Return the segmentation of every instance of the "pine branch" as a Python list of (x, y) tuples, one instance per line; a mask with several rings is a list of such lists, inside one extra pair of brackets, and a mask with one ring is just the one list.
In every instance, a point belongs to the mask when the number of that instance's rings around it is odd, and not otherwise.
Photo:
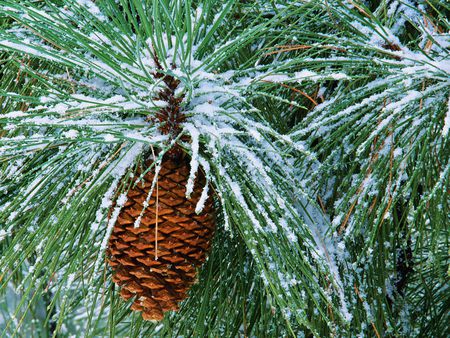
[[(104, 250), (121, 205), (108, 215), (116, 198), (127, 191), (132, 172), (143, 163), (150, 146), (160, 149), (160, 157), (177, 143), (191, 156), (187, 195), (200, 166), (213, 186), (223, 215), (223, 226), (239, 236), (248, 249), (247, 257), (258, 272), (255, 283), (260, 286), (259, 274), (264, 282), (264, 299), (270, 298), (286, 322), (288, 333), (293, 334), (300, 328), (306, 328), (318, 336), (324, 325), (332, 327), (342, 320), (339, 309), (343, 300), (332, 295), (342, 286), (335, 284), (304, 220), (306, 214), (297, 200), (308, 201), (308, 193), (300, 188), (290, 156), (314, 159), (314, 155), (275, 130), (265, 122), (246, 94), (258, 80), (274, 72), (273, 68), (257, 70), (249, 66), (257, 57), (243, 52), (253, 44), (262, 41), (266, 33), (295, 16), (287, 10), (263, 20), (263, 16), (249, 17), (239, 28), (222, 37), (217, 32), (230, 24), (234, 2), (218, 7), (207, 1), (193, 12), (190, 4), (154, 2), (151, 7), (134, 0), (120, 5), (110, 1), (90, 2), (67, 2), (65, 8), (52, 5), (42, 8), (28, 2), (16, 3), (7, 1), (0, 11), (18, 23), (1, 34), (0, 46), (7, 51), (27, 55), (33, 60), (44, 60), (50, 67), (23, 66), (23, 75), (36, 79), (32, 94), (13, 94), (6, 90), (2, 92), (6, 98), (31, 104), (25, 111), (9, 108), (0, 121), (7, 131), (2, 140), (2, 159), (6, 172), (11, 172), (6, 189), (15, 193), (3, 196), (2, 221), (6, 223), (7, 238), (2, 264), (10, 277), (16, 271), (24, 272), (24, 281), (29, 285), (19, 309), (21, 314), (34, 304), (30, 297), (49, 291), (55, 294), (49, 310), (57, 308), (58, 318), (47, 318), (47, 322), (56, 321), (56, 333), (67, 327), (66, 322), (76, 310), (77, 304), (86, 304), (86, 328), (103, 330), (102, 321), (109, 321), (109, 332), (114, 332), (117, 321), (125, 318), (125, 305), (113, 301), (110, 306), (104, 301), (118, 296), (105, 288)], [(187, 117), (176, 138), (160, 135), (161, 125), (168, 121), (158, 121), (158, 114), (165, 109), (164, 100), (155, 100), (167, 87)], [(11, 157), (26, 156), (21, 165), (24, 175), (16, 175), (6, 161)], [(185, 328), (191, 317), (175, 316), (170, 319)], [(132, 321), (128, 327), (135, 332), (148, 325)], [(238, 333), (242, 320), (236, 318), (231, 332)], [(250, 306), (253, 317), (260, 318), (259, 310)], [(308, 309), (312, 305), (319, 311), (311, 316)], [(24, 243), (28, 243), (25, 252), (17, 249)], [(335, 323), (328, 320), (331, 310)], [(241, 69), (233, 69), (235, 64), (241, 64)], [(6, 288), (8, 277), (2, 280)]]
[[(8, 296), (0, 304), (0, 326), (8, 336), (36, 331), (43, 335), (76, 334), (82, 331), (88, 336), (110, 335), (203, 336), (295, 336), (302, 333), (319, 337), (361, 334), (369, 336), (435, 334), (446, 332), (448, 237), (449, 125), (448, 8), (439, 1), (373, 1), (367, 6), (355, 1), (255, 1), (251, 2), (102, 0), (64, 1), (60, 3), (1, 0), (0, 28), (0, 267), (0, 294)], [(159, 161), (176, 147), (191, 157), (186, 199), (190, 196), (200, 169), (207, 180), (202, 196), (213, 195), (220, 214), (213, 250), (180, 312), (171, 314), (160, 324), (146, 322), (129, 310), (130, 304), (120, 300), (105, 261), (105, 250), (123, 201), (134, 180), (153, 168), (143, 167), (150, 153), (156, 150)], [(199, 201), (195, 212), (201, 212), (204, 205)]]

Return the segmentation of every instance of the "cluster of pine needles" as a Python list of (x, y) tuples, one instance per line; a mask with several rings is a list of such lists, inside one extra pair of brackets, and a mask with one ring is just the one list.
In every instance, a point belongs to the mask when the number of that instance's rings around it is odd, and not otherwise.
[[(185, 337), (444, 337), (450, 330), (449, 255), (450, 183), (450, 6), (443, 0), (270, 0), (243, 1), (233, 0), (0, 0), (0, 329), (3, 337), (138, 336)], [(170, 312), (158, 323), (145, 321), (120, 298), (104, 256), (114, 222), (110, 212), (135, 179), (153, 150), (161, 157), (177, 146), (189, 157), (188, 197), (200, 172), (205, 178), (204, 196), (214, 199), (217, 225), (209, 257), (198, 272), (197, 281), (177, 312)], [(172, 128), (162, 113), (176, 109)], [(199, 201), (195, 211), (201, 213), (204, 206)], [(160, 132), (176, 128), (176, 134)]]

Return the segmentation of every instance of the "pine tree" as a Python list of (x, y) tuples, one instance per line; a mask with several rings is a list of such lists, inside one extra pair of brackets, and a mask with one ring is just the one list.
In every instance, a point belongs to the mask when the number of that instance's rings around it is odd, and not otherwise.
[[(5, 336), (53, 336), (270, 337), (292, 336), (337, 337), (444, 336), (449, 330), (449, 248), (448, 244), (450, 152), (448, 132), (450, 127), (449, 6), (440, 0), (361, 1), (315, 0), (311, 1), (115, 0), (0, 0), (0, 326)], [(168, 275), (179, 268), (165, 265), (165, 281), (142, 266), (127, 271), (125, 262), (138, 257), (160, 267), (157, 244), (135, 251), (116, 246), (123, 231), (134, 244), (144, 238), (167, 240), (173, 223), (186, 251), (162, 253), (176, 264), (182, 256), (190, 275)], [(166, 220), (161, 229), (154, 225), (165, 211), (179, 217), (188, 215), (195, 227)], [(179, 186), (163, 186), (167, 173), (180, 176)], [(190, 211), (180, 215), (170, 204), (177, 197)], [(189, 251), (203, 236), (202, 230), (214, 237), (203, 240), (204, 251)], [(132, 293), (124, 283), (132, 277), (135, 284)], [(150, 308), (162, 311), (141, 317)], [(158, 301), (156, 289), (165, 291)], [(163, 209), (159, 208), (159, 187)]]

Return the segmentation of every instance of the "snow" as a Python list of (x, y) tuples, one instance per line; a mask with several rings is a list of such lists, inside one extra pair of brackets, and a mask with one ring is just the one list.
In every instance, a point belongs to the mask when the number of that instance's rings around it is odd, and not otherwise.
[(197, 203), (195, 209), (196, 214), (200, 214), (204, 207), (206, 201), (209, 195), (208, 196), (210, 181), (209, 174), (210, 170), (210, 166), (208, 162), (200, 157), (199, 161), (202, 167), (206, 173), (206, 182), (201, 194), (200, 198)]
[(110, 134), (107, 134), (103, 135), (103, 137), (104, 141), (109, 142), (114, 142), (118, 140), (114, 135)]
[(215, 105), (214, 105), (210, 102), (206, 102), (195, 106), (194, 111), (194, 112), (207, 115), (212, 116), (217, 112), (221, 110), (221, 108)]
[(341, 73), (330, 73), (318, 74), (314, 72), (307, 70), (302, 70), (304, 71), (297, 72), (295, 73), (295, 77), (298, 82), (301, 83), (306, 80), (317, 82), (320, 80), (332, 79), (335, 80), (345, 80), (350, 79), (346, 74), (339, 72)]
[(61, 103), (59, 103), (49, 109), (48, 112), (55, 112), (59, 114), (63, 114), (66, 113), (69, 107), (67, 104)]
[(46, 59), (49, 61), (53, 61), (57, 62), (63, 59), (62, 57), (60, 58), (53, 56), (49, 53), (40, 51), (39, 49), (33, 46), (25, 44), (26, 43), (18, 43), (6, 40), (0, 40), (0, 50), (2, 50), (1, 46), (17, 51), (27, 54), (29, 54), (37, 57), (41, 57)]
[(126, 170), (130, 167), (137, 157), (137, 156), (141, 154), (143, 149), (143, 144), (141, 143), (134, 143), (121, 159), (116, 163), (114, 168), (110, 171), (110, 175), (116, 179), (120, 179), (124, 174)]
[[(381, 93), (374, 94), (370, 96), (365, 98), (360, 102), (352, 105), (345, 109), (338, 112), (338, 113), (331, 116), (325, 117), (322, 121), (318, 122), (314, 122), (306, 128), (297, 132), (293, 133), (294, 136), (316, 130), (320, 127), (323, 126), (329, 122), (336, 121), (341, 121), (347, 116), (364, 107), (369, 106), (376, 103), (381, 99), (390, 94), (388, 90)], [(319, 105), (314, 109), (319, 110), (334, 102), (327, 102)], [(320, 132), (322, 133), (325, 131), (323, 130)]]
[(116, 202), (116, 203), (118, 206), (122, 206), (126, 204), (127, 198), (125, 194), (123, 194), (119, 196)]
[(63, 136), (66, 138), (73, 139), (77, 138), (77, 137), (79, 133), (77, 130), (72, 129), (64, 132), (63, 131)]
[(252, 210), (249, 208), (247, 203), (242, 193), (239, 185), (235, 182), (231, 181), (231, 179), (227, 176), (226, 178), (229, 185), (234, 195), (238, 201), (240, 206), (244, 209), (245, 213), (247, 214), (253, 225), (255, 230), (259, 232), (263, 230), (263, 229), (260, 223), (256, 218)]
[[(304, 81), (311, 81), (316, 82), (320, 80), (332, 79), (335, 80), (347, 80), (351, 78), (345, 74), (341, 72), (335, 73), (328, 73), (319, 74), (313, 71), (305, 69), (294, 73), (294, 78), (284, 74), (278, 74), (260, 75), (259, 79), (262, 80), (271, 82), (280, 83), (294, 80), (300, 83)], [(247, 79), (243, 79), (242, 83), (244, 86), (247, 81), (249, 85), (253, 81), (252, 77)]]
[(303, 70), (299, 72), (296, 72), (295, 74), (295, 78), (301, 82), (301, 80), (307, 78), (311, 78), (318, 75), (316, 74), (318, 73), (311, 71), (307, 70)]
[(36, 55), (40, 55), (40, 53), (30, 46), (28, 46), (24, 44), (16, 43), (11, 41), (5, 40), (0, 40), (0, 46), (8, 47), (22, 52), (26, 54)]
[(1, 115), (0, 118), (15, 118), (20, 117), (27, 116), (27, 114), (21, 111), (14, 111), (4, 114)]
[[(135, 221), (134, 224), (134, 228), (138, 228), (140, 225), (143, 216), (149, 204), (149, 202), (153, 194), (154, 188), (157, 187), (158, 181), (159, 173), (161, 169), (161, 163), (157, 162), (155, 166), (155, 171), (154, 176), (151, 187), (149, 191), (143, 204), (143, 207), (138, 217)], [(155, 207), (159, 209), (158, 203), (155, 203)]]
[(88, 11), (91, 14), (97, 18), (101, 21), (106, 21), (106, 18), (102, 13), (97, 5), (91, 0), (77, 0), (77, 4), (80, 6), (84, 6)]
[(193, 191), (194, 187), (194, 182), (196, 174), (198, 170), (199, 162), (199, 132), (195, 126), (188, 123), (184, 125), (184, 129), (190, 133), (191, 139), (191, 148), (192, 152), (190, 164), (190, 172), (186, 186), (186, 195), (189, 199)]
[(195, 212), (198, 214), (200, 214), (204, 207), (206, 201), (208, 197), (209, 185), (209, 180), (207, 180), (205, 185), (203, 189), (199, 200), (196, 205)]
[(264, 80), (272, 82), (282, 82), (289, 81), (290, 79), (290, 77), (286, 75), (282, 74), (278, 74), (276, 75), (269, 75), (264, 77)]
[(342, 73), (333, 73), (328, 76), (331, 76), (334, 80), (338, 80), (349, 79), (349, 78), (346, 74)]
[(395, 44), (396, 45), (401, 46), (400, 42), (396, 35), (388, 28), (385, 26), (373, 26), (365, 25), (358, 21), (354, 21), (350, 23), (355, 29), (364, 35), (367, 40), (368, 38), (368, 44), (375, 46), (381, 47), (387, 43)]
[(444, 119), (444, 126), (441, 133), (443, 137), (445, 137), (449, 134), (448, 133), (450, 126), (450, 96), (447, 105), (448, 107), (446, 115)]
[(10, 213), (8, 217), (8, 221), (11, 222), (16, 218), (19, 213), (16, 211), (14, 211)]
[(450, 75), (450, 60), (442, 60), (440, 61), (434, 61), (430, 62), (431, 65), (436, 68)]
[(4, 229), (0, 229), (0, 242), (6, 238), (9, 233), (5, 230)]
[[(95, 221), (91, 225), (91, 232), (97, 232), (105, 215), (105, 214), (112, 205), (112, 198), (119, 182), (125, 173), (125, 172), (133, 163), (138, 156), (142, 151), (143, 147), (143, 143), (135, 143), (127, 149), (124, 155), (118, 160), (109, 165), (107, 170), (102, 175), (97, 181), (103, 182), (107, 177), (112, 177), (113, 181), (110, 185), (109, 189), (104, 193), (99, 210), (97, 212)], [(108, 163), (104, 161), (100, 166), (100, 167), (104, 166)], [(70, 195), (74, 192), (69, 192), (69, 197)], [(124, 203), (122, 199), (120, 202)]]
[(433, 38), (441, 48), (450, 48), (450, 33), (446, 33), (448, 34), (432, 34)]
[(108, 221), (106, 233), (101, 243), (100, 247), (100, 251), (104, 251), (105, 250), (111, 233), (122, 208), (127, 200), (127, 198), (125, 194), (121, 194), (117, 200), (117, 203), (113, 211), (109, 220)]
[(69, 289), (75, 279), (76, 275), (75, 273), (72, 273), (68, 275), (66, 284), (66, 288)]

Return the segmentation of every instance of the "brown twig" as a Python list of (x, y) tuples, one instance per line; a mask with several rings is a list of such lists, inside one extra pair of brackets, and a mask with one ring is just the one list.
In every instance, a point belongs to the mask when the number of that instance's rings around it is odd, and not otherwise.
[(275, 82), (267, 80), (261, 80), (262, 82), (271, 83), (276, 83), (282, 86), (283, 87), (287, 88), (296, 92), (304, 96), (311, 101), (314, 105), (315, 106), (319, 105), (318, 104), (313, 98), (306, 93), (300, 90), (293, 87), (287, 85), (283, 83)]

